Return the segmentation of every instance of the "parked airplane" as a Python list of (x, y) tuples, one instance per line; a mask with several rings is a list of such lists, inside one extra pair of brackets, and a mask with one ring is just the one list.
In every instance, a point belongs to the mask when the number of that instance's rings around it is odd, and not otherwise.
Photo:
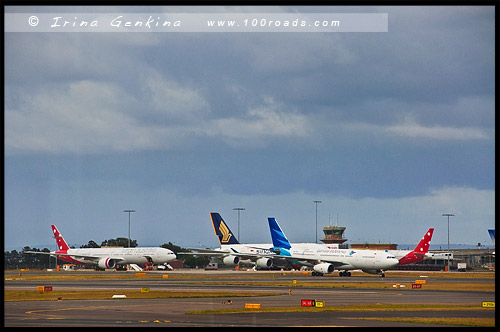
[(124, 248), (91, 248), (71, 249), (57, 229), (55, 225), (51, 225), (54, 236), (57, 242), (58, 250), (49, 253), (28, 251), (24, 253), (44, 254), (48, 254), (64, 261), (79, 265), (85, 265), (89, 264), (96, 265), (103, 269), (110, 269), (114, 268), (118, 265), (135, 264), (143, 266), (147, 264), (163, 264), (167, 265), (170, 261), (176, 259), (176, 256), (171, 250), (160, 247), (146, 247)]
[(428, 252), (433, 233), (434, 228), (430, 228), (425, 234), (417, 245), (414, 250), (410, 251), (411, 250), (389, 250), (389, 253), (393, 254), (399, 261), (399, 265), (406, 265), (412, 263), (418, 262), (423, 260), (427, 257), (430, 258), (434, 255), (429, 253)]
[(306, 243), (293, 244), (292, 246), (278, 224), (275, 218), (268, 218), (274, 249), (282, 257), (294, 263), (301, 265), (311, 266), (314, 270), (313, 275), (320, 275), (333, 273), (335, 269), (344, 271), (339, 276), (350, 276), (349, 270), (360, 269), (364, 272), (374, 274), (380, 274), (381, 277), (385, 277), (384, 270), (391, 268), (399, 264), (395, 256), (386, 251), (380, 250), (348, 249), (331, 249), (326, 244)]
[(217, 257), (221, 257), (224, 264), (230, 266), (235, 266), (240, 263), (249, 263), (261, 268), (269, 268), (274, 265), (277, 265), (279, 260), (274, 261), (274, 258), (278, 256), (274, 251), (267, 249), (272, 247), (272, 244), (240, 244), (235, 236), (231, 231), (220, 215), (219, 213), (211, 212), (210, 214), (215, 233), (219, 240), (220, 248), (212, 250), (208, 249), (187, 248), (195, 252), (188, 252), (178, 253), (180, 254)]

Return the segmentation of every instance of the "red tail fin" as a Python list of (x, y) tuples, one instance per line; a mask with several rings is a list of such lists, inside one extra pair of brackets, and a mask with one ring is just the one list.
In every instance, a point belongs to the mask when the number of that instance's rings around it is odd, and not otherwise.
[(62, 251), (66, 252), (69, 248), (69, 247), (66, 242), (63, 238), (59, 231), (57, 229), (55, 225), (51, 225), (54, 236), (54, 237), (56, 240), (58, 247), (58, 251)]
[(415, 247), (414, 251), (424, 255), (428, 252), (434, 229), (435, 228), (429, 228), (429, 229), (427, 232), (416, 247)]
[(402, 265), (408, 264), (420, 261), (424, 259), (426, 253), (428, 252), (431, 240), (433, 234), (434, 228), (429, 228), (429, 229), (413, 251), (409, 253), (405, 256), (399, 259), (399, 264)]

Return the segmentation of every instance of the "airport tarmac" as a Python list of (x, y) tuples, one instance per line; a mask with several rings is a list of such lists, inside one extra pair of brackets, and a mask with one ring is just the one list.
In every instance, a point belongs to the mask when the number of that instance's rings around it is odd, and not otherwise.
[[(495, 309), (456, 311), (452, 310), (438, 311), (429, 310), (419, 311), (347, 311), (265, 312), (251, 311), (242, 313), (216, 314), (185, 314), (190, 311), (244, 308), (246, 303), (258, 303), (263, 308), (286, 307), (300, 307), (302, 299), (313, 299), (324, 302), (325, 306), (345, 306), (365, 304), (466, 304), (481, 307), (482, 302), (495, 302), (495, 292), (463, 290), (458, 291), (403, 289), (399, 288), (381, 289), (313, 287), (285, 287), (272, 285), (274, 281), (297, 282), (373, 282), (390, 283), (413, 282), (416, 277), (406, 277), (403, 273), (393, 277), (379, 278), (361, 276), (348, 278), (332, 277), (319, 278), (308, 275), (233, 271), (225, 274), (215, 270), (211, 273), (182, 271), (168, 272), (172, 278), (161, 278), (131, 279), (36, 280), (32, 280), (5, 276), (4, 289), (36, 289), (36, 285), (49, 284), (56, 290), (94, 290), (111, 289), (119, 291), (148, 287), (151, 292), (163, 290), (180, 291), (274, 292), (280, 295), (270, 296), (222, 298), (115, 299), (95, 300), (25, 301), (4, 301), (4, 327), (37, 326), (42, 327), (97, 326), (167, 326), (320, 326), (381, 327), (434, 326), (438, 325), (371, 320), (365, 318), (412, 317), (428, 317), (495, 318)], [(448, 282), (494, 283), (494, 279), (476, 279), (448, 278)], [(198, 275), (195, 279), (173, 277), (177, 274), (183, 276)], [(231, 281), (231, 285), (221, 285), (226, 281)], [(271, 285), (260, 285), (268, 281)], [(428, 277), (429, 283), (434, 278)], [(64, 272), (73, 274), (79, 272)]]

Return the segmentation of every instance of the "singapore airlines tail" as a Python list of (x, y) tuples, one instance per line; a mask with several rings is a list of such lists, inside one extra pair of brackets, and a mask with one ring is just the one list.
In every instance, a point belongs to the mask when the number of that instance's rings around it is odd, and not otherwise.
[(399, 259), (399, 265), (403, 265), (421, 261), (424, 259), (426, 253), (428, 252), (433, 233), (434, 228), (429, 228), (429, 229), (415, 248), (415, 249), (403, 257)]
[(66, 251), (69, 249), (70, 249), (66, 242), (58, 230), (55, 225), (51, 225), (54, 236), (54, 237), (56, 240), (58, 248), (58, 250), (62, 251)]
[(212, 213), (213, 212), (210, 213), (215, 233), (219, 240), (221, 247), (222, 245), (233, 244), (239, 244), (238, 240), (236, 238), (222, 218), (219, 213)]

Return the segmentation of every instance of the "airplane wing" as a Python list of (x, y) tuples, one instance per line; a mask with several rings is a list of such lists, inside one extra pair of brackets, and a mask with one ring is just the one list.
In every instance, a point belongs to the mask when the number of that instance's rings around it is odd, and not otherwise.
[(217, 250), (203, 249), (188, 248), (188, 250), (192, 250), (197, 252), (179, 252), (176, 254), (183, 255), (203, 256), (215, 257), (231, 255), (231, 253), (229, 252)]
[(265, 257), (268, 258), (280, 258), (276, 254), (271, 252), (267, 253), (241, 253), (233, 249), (230, 251), (213, 250), (207, 249), (202, 249), (188, 248), (188, 250), (198, 251), (196, 252), (179, 252), (178, 254), (190, 255), (203, 256), (226, 256), (230, 255), (239, 257), (244, 260), (247, 259), (257, 259)]
[(47, 252), (29, 251), (23, 251), (23, 253), (38, 254), (45, 254), (55, 256), (67, 256), (83, 258), (90, 258), (88, 259), (96, 258), (100, 258), (96, 256), (84, 255), (67, 254), (63, 253)]
[(189, 250), (195, 251), (197, 252), (180, 252), (177, 254), (196, 255), (226, 255), (231, 253), (227, 251), (216, 250), (206, 249), (186, 248)]
[(319, 260), (315, 258), (300, 257), (288, 255), (276, 255), (275, 258), (285, 259), (286, 260), (293, 263), (298, 263), (304, 265), (311, 265), (311, 266), (322, 263), (329, 263), (337, 267), (348, 265), (350, 264), (342, 261), (327, 259), (323, 259)]
[[(97, 263), (100, 262), (98, 261), (104, 257), (100, 256), (87, 255), (69, 254), (62, 253), (46, 252), (26, 251), (22, 252), (24, 253), (37, 254), (45, 254), (53, 256), (68, 256), (75, 259), (84, 259), (94, 261)], [(125, 260), (121, 257), (110, 257), (108, 258), (112, 259), (118, 263)]]
[(47, 252), (31, 251), (23, 251), (22, 253), (38, 254), (48, 254), (50, 255), (54, 253)]
[[(85, 255), (67, 254), (63, 253), (45, 252), (25, 251), (22, 253), (41, 254), (47, 254), (53, 256), (68, 256), (76, 258), (83, 258), (92, 260), (93, 259), (99, 259), (103, 257), (89, 255)], [(112, 258), (115, 259), (123, 259), (121, 258)]]

